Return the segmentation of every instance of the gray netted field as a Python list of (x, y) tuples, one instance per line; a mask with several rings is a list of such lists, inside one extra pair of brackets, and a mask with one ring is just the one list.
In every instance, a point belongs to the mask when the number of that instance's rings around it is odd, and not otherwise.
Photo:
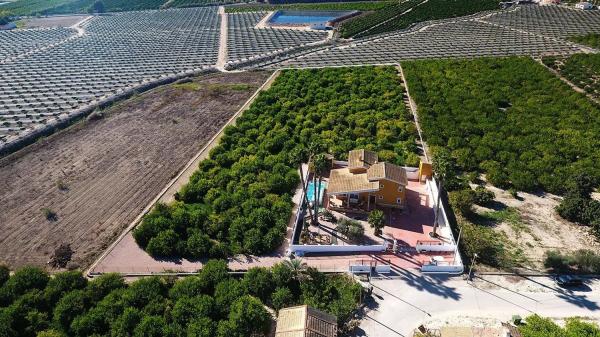
[(489, 56), (530, 55), (534, 56), (568, 54), (580, 51), (578, 47), (563, 38), (600, 31), (600, 11), (581, 11), (554, 6), (523, 6), (511, 10), (486, 13), (463, 18), (418, 24), (410, 29), (402, 32), (390, 33), (356, 42), (349, 45), (328, 49), (291, 59), (276, 65), (269, 64), (264, 66), (307, 67), (316, 67), (350, 65), (395, 63), (408, 59), (447, 58), (461, 58)]
[[(12, 46), (11, 51), (0, 58), (0, 115), (0, 145), (59, 119), (68, 117), (67, 113), (101, 98), (117, 93), (121, 90), (169, 76), (201, 69), (216, 63), (218, 50), (220, 17), (216, 14), (217, 8), (212, 8), (131, 12), (106, 16), (96, 17), (84, 24), (85, 34), (75, 38), (76, 30), (63, 28), (4, 32), (0, 32), (0, 40)], [(34, 49), (58, 42), (66, 40), (50, 48)], [(20, 57), (15, 56), (26, 52), (31, 52)], [(52, 37), (48, 41), (46, 34)]]
[(233, 61), (247, 59), (254, 56), (260, 56), (269, 53), (282, 51), (288, 49), (302, 46), (324, 40), (327, 36), (327, 32), (272, 28), (268, 27), (262, 28), (254, 28), (267, 14), (267, 12), (251, 12), (249, 13), (242, 13), (228, 14), (228, 60)]
[[(76, 28), (42, 28), (0, 32), (0, 151), (9, 143), (61, 121), (70, 119), (84, 107), (146, 84), (215, 67), (218, 61), (221, 17), (215, 7), (129, 12), (95, 17)], [(486, 56), (531, 55), (535, 56), (569, 54), (580, 51), (579, 46), (565, 40), (569, 36), (600, 32), (600, 11), (581, 11), (555, 6), (523, 6), (504, 11), (491, 11), (460, 18), (418, 23), (409, 29), (338, 44), (318, 44), (327, 38), (327, 32), (274, 28), (255, 28), (268, 12), (227, 14), (227, 65), (242, 67), (321, 67), (372, 64), (393, 64), (405, 59), (458, 58)]]
[(591, 33), (600, 33), (600, 10), (585, 11), (556, 6), (523, 6), (514, 11), (496, 14), (485, 19), (485, 21), (530, 32), (541, 34), (545, 36), (560, 37), (564, 38), (567, 37)]

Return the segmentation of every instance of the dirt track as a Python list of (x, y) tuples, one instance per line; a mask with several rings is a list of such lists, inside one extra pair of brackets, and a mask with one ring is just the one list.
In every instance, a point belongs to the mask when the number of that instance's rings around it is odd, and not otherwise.
[[(108, 110), (102, 119), (78, 124), (0, 161), (0, 262), (16, 267), (28, 264), (44, 266), (54, 249), (62, 243), (70, 243), (75, 253), (73, 261), (83, 267), (91, 262), (133, 219), (145, 206), (181, 169), (202, 146), (240, 107), (267, 78), (269, 73), (211, 74), (192, 83), (163, 87), (131, 99)], [(57, 213), (56, 221), (47, 220), (42, 211), (45, 207)]]

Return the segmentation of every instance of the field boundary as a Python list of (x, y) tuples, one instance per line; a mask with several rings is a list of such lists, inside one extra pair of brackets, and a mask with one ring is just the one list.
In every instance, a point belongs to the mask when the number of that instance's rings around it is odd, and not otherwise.
[(409, 87), (405, 77), (403, 69), (401, 63), (398, 63), (396, 67), (402, 80), (407, 97), (410, 109), (413, 115), (414, 120), (417, 130), (420, 142), (423, 149), (423, 153), (425, 158), (427, 162), (430, 162), (427, 145), (423, 139), (422, 132), (419, 122), (417, 111), (417, 107), (415, 102), (412, 98), (410, 94)]
[(271, 75), (242, 106), (201, 149), (184, 167), (161, 191), (142, 211), (128, 226), (91, 265), (86, 271), (85, 274), (88, 278), (92, 278), (96, 275), (92, 272), (98, 264), (105, 258), (142, 219), (152, 208), (158, 202), (163, 200), (169, 191), (174, 190), (182, 178), (186, 179), (196, 170), (197, 164), (202, 160), (207, 157), (211, 149), (215, 147), (222, 136), (226, 127), (233, 124), (237, 119), (254, 101), (262, 91), (267, 90), (279, 75), (282, 71), (276, 70)]
[(582, 88), (572, 82), (561, 74), (556, 70), (544, 64), (541, 58), (536, 59), (535, 57), (534, 59), (535, 61), (540, 64), (550, 72), (560, 79), (562, 82), (570, 86), (573, 90), (586, 96), (587, 98), (600, 105), (600, 100), (596, 98), (592, 95), (587, 92)]

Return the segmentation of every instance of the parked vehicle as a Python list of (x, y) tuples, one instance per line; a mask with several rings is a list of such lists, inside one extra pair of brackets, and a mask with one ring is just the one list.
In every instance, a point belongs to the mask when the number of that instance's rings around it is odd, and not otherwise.
[(560, 275), (555, 277), (555, 280), (556, 284), (562, 287), (574, 287), (583, 285), (583, 280), (579, 277), (572, 275)]

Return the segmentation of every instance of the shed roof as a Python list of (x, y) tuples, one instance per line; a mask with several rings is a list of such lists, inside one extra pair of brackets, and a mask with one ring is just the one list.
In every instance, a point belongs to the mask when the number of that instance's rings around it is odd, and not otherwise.
[(369, 181), (366, 173), (356, 174), (350, 172), (349, 168), (342, 168), (340, 169), (334, 169), (330, 171), (329, 181), (327, 188), (327, 193), (331, 195), (344, 193), (378, 191), (379, 189), (379, 181)]
[(378, 156), (375, 152), (367, 150), (361, 149), (353, 150), (349, 151), (348, 162), (348, 166), (350, 169), (361, 168), (367, 168), (372, 165), (378, 161)]
[(335, 316), (317, 310), (305, 305), (281, 309), (278, 315), (275, 337), (337, 337), (337, 321)]
[(408, 185), (408, 182), (405, 169), (397, 165), (385, 162), (380, 162), (375, 164), (368, 168), (367, 173), (367, 179), (370, 181), (374, 181), (384, 179), (392, 181), (404, 186)]

